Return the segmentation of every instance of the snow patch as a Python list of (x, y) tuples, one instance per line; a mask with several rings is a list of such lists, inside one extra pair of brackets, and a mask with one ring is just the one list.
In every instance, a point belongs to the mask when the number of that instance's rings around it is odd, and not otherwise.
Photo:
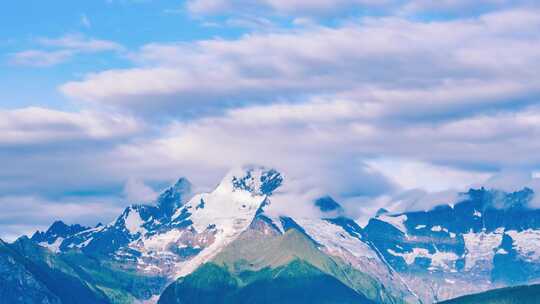
[(501, 244), (503, 234), (499, 232), (488, 233), (484, 232), (476, 233), (470, 232), (463, 235), (466, 249), (465, 270), (470, 270), (480, 263), (486, 263), (487, 265), (491, 265), (497, 247)]
[(328, 249), (329, 252), (334, 253), (345, 251), (358, 258), (365, 258), (376, 259), (377, 257), (374, 251), (365, 243), (359, 239), (352, 236), (340, 226), (334, 224), (322, 219), (294, 219), (305, 231), (311, 238)]
[(433, 226), (431, 229), (431, 231), (435, 232), (439, 232), (443, 230), (441, 226), (437, 225), (438, 226)]
[(431, 266), (438, 267), (446, 270), (453, 269), (455, 266), (455, 261), (459, 259), (459, 256), (452, 252), (436, 251), (435, 253), (430, 256), (431, 260)]
[(528, 229), (520, 232), (514, 230), (505, 232), (513, 239), (513, 243), (514, 247), (518, 252), (521, 256), (525, 257), (529, 261), (536, 261), (540, 260), (540, 231), (537, 230)]
[(167, 250), (170, 244), (177, 242), (182, 235), (183, 231), (177, 229), (173, 229), (164, 233), (153, 235), (140, 241), (144, 244), (142, 246), (145, 250), (150, 251), (163, 251)]
[(496, 252), (496, 254), (504, 255), (509, 253), (505, 250), (506, 249), (501, 248), (499, 248)]
[(128, 231), (133, 235), (139, 233), (139, 231), (142, 235), (147, 230), (141, 227), (144, 223), (144, 221), (142, 220), (138, 211), (131, 209), (133, 210), (130, 210), (126, 219), (125, 220), (125, 226)]
[(55, 253), (61, 252), (60, 251), (60, 247), (62, 243), (64, 240), (64, 238), (60, 237), (58, 237), (54, 242), (50, 244), (47, 242), (41, 242), (37, 244), (39, 245), (46, 248)]
[(406, 235), (407, 231), (404, 222), (407, 221), (407, 215), (394, 216), (386, 215), (382, 215), (377, 218), (380, 220), (388, 223), (395, 227)]
[(453, 269), (455, 266), (455, 261), (460, 258), (453, 252), (449, 252), (435, 251), (433, 254), (428, 251), (430, 250), (423, 248), (413, 248), (412, 252), (399, 253), (391, 249), (387, 250), (391, 255), (402, 257), (405, 261), (407, 265), (413, 264), (416, 258), (428, 258), (431, 260), (429, 269), (434, 270), (441, 268), (447, 270)]

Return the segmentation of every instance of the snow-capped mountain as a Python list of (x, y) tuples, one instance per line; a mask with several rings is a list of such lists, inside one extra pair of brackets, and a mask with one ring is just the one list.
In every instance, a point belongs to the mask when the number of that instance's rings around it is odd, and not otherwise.
[(46, 232), (38, 232), (31, 238), (44, 246), (63, 252), (76, 249), (89, 254), (107, 255), (132, 265), (143, 272), (174, 277), (189, 273), (202, 263), (209, 259), (246, 229), (274, 190), (280, 186), (283, 178), (277, 171), (260, 168), (250, 168), (230, 172), (213, 192), (191, 195), (191, 183), (183, 177), (173, 186), (160, 195), (155, 205), (132, 205), (126, 208), (116, 220), (107, 225), (84, 229), (79, 226), (65, 226), (59, 234), (56, 227), (61, 224), (56, 223)]
[[(437, 207), (428, 211), (393, 214), (381, 212), (364, 227), (345, 215), (343, 208), (332, 197), (324, 196), (311, 202), (320, 212), (321, 216), (302, 217), (291, 214), (276, 214), (267, 212), (286, 180), (278, 171), (261, 167), (250, 167), (230, 171), (213, 191), (193, 195), (190, 182), (183, 178), (160, 195), (154, 205), (131, 205), (112, 223), (89, 228), (77, 225), (69, 226), (57, 221), (47, 232), (38, 232), (31, 238), (34, 242), (59, 254), (75, 251), (103, 259), (108, 259), (140, 274), (163, 277), (170, 281), (188, 276), (208, 262), (219, 263), (244, 270), (259, 271), (266, 268), (286, 267), (297, 258), (306, 260), (336, 277), (355, 292), (366, 295), (369, 301), (392, 303), (405, 303), (430, 302), (502, 286), (534, 282), (540, 280), (540, 211), (528, 207), (534, 193), (529, 189), (511, 193), (482, 189), (468, 191), (461, 201)], [(297, 248), (290, 244), (291, 240), (313, 244)], [(275, 246), (291, 246), (294, 248), (280, 252)], [(275, 259), (259, 249), (270, 245), (265, 252), (274, 252)], [(291, 236), (291, 231), (296, 231), (299, 235)], [(261, 244), (255, 249), (249, 244)]]
[(47, 231), (43, 232), (37, 232), (32, 236), (31, 240), (38, 243), (42, 246), (50, 249), (54, 252), (60, 251), (60, 246), (66, 237), (70, 237), (80, 232), (86, 231), (91, 228), (82, 226), (77, 224), (68, 226), (64, 222), (60, 221), (56, 221), (51, 225)]
[(386, 261), (423, 294), (426, 299), (432, 296), (436, 299), (441, 300), (456, 296), (503, 286), (532, 283), (540, 281), (540, 210), (528, 208), (534, 195), (533, 190), (526, 188), (518, 192), (508, 193), (483, 188), (466, 192), (463, 200), (454, 205), (443, 205), (427, 211), (389, 215), (384, 213), (371, 220), (364, 230), (368, 238), (378, 249)]

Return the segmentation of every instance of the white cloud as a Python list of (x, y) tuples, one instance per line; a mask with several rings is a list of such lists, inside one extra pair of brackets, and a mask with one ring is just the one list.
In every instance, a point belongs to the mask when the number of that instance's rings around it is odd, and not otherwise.
[[(188, 43), (166, 44), (149, 44), (132, 54), (134, 68), (109, 70), (87, 75), (81, 80), (68, 82), (60, 87), (61, 92), (74, 99), (109, 105), (140, 113), (182, 114), (241, 105), (245, 103), (266, 103), (272, 101), (306, 100), (308, 96), (326, 96), (351, 100), (361, 107), (378, 108), (379, 114), (402, 117), (456, 115), (467, 111), (471, 113), (487, 107), (512, 107), (517, 102), (525, 103), (540, 95), (540, 85), (538, 81), (540, 37), (535, 30), (540, 21), (539, 11), (517, 11), (487, 14), (473, 19), (450, 21), (424, 22), (395, 18), (367, 18), (362, 22), (348, 24), (338, 28), (318, 27), (277, 33), (253, 34), (234, 40), (215, 39)], [(512, 19), (522, 20), (508, 25)]]
[[(70, 34), (55, 39), (47, 38), (38, 38), (35, 42), (45, 49), (34, 49), (21, 51), (11, 54), (10, 58), (10, 62), (15, 65), (41, 67), (47, 67), (56, 65), (67, 62), (75, 56), (81, 54), (96, 53), (100, 52), (113, 51), (118, 52), (124, 49), (120, 44), (112, 41), (90, 38), (80, 34)], [(83, 14), (83, 21), (89, 22)]]
[[(484, 184), (493, 171), (479, 171), (474, 168), (484, 162), (493, 167), (513, 166), (517, 164), (530, 167), (540, 162), (536, 152), (539, 144), (530, 138), (538, 138), (540, 114), (533, 108), (514, 113), (505, 113), (490, 117), (479, 116), (435, 123), (396, 125), (381, 123), (373, 119), (374, 114), (354, 107), (346, 101), (315, 100), (307, 103), (263, 105), (227, 110), (226, 114), (173, 123), (153, 134), (147, 134), (135, 140), (113, 141), (110, 146), (101, 147), (89, 141), (75, 150), (55, 147), (54, 143), (61, 143), (63, 136), (49, 138), (53, 148), (47, 148), (43, 154), (35, 144), (29, 146), (33, 153), (15, 150), (13, 154), (2, 154), (2, 171), (0, 175), (0, 188), (5, 193), (46, 192), (53, 188), (66, 192), (84, 189), (101, 189), (117, 185), (129, 202), (150, 200), (156, 193), (139, 181), (166, 182), (185, 175), (203, 188), (212, 188), (230, 168), (249, 163), (258, 163), (274, 167), (283, 172), (292, 183), (293, 195), (284, 196), (272, 212), (279, 213), (296, 199), (306, 203), (323, 194), (330, 194), (344, 205), (349, 214), (364, 218), (374, 214), (379, 207), (386, 207), (396, 211), (408, 209), (419, 210), (429, 209), (435, 204), (454, 201), (457, 191), (445, 191), (449, 188), (461, 190), (471, 183)], [(308, 203), (290, 206), (292, 211), (312, 216), (317, 213)], [(49, 124), (60, 126), (65, 120), (53, 116), (46, 119)], [(426, 189), (411, 191), (396, 197), (400, 192), (412, 188)]]
[(53, 221), (61, 219), (69, 224), (79, 224), (92, 226), (103, 220), (111, 221), (114, 218), (121, 212), (123, 206), (117, 206), (114, 202), (117, 198), (101, 198), (78, 197), (64, 198), (61, 200), (50, 200), (35, 196), (29, 195), (22, 196), (0, 196), (0, 207), (2, 211), (0, 214), (0, 238), (12, 240), (24, 233), (30, 235), (38, 229), (46, 229)]
[(338, 10), (346, 8), (356, 7), (365, 8), (374, 8), (385, 7), (396, 1), (390, 0), (314, 0), (300, 0), (296, 1), (278, 0), (264, 0), (260, 2), (264, 2), (273, 9), (279, 12), (294, 13), (311, 12), (322, 13), (334, 10)]
[(11, 110), (0, 110), (0, 146), (35, 145), (46, 143), (52, 143), (57, 144), (60, 142), (80, 140), (107, 140), (129, 136), (141, 131), (143, 127), (143, 123), (135, 119), (128, 116), (88, 111), (76, 112), (66, 112), (37, 107), (30, 107)]
[(416, 161), (412, 161), (404, 159), (393, 159), (384, 158), (380, 159), (375, 159), (367, 161), (368, 165), (389, 178), (404, 189), (420, 189), (430, 192), (438, 192), (451, 189), (463, 191), (474, 184), (482, 184), (492, 175), (490, 174), (468, 171)]
[(467, 15), (468, 12), (483, 11), (505, 8), (519, 6), (533, 6), (537, 4), (535, 1), (529, 0), (479, 0), (475, 1), (459, 0), (441, 0), (437, 1), (425, 0), (413, 0), (411, 1), (407, 1), (398, 9), (398, 12), (410, 14), (422, 12), (452, 13), (462, 15)]
[(540, 179), (535, 176), (535, 172), (525, 168), (512, 168), (500, 170), (484, 183), (474, 186), (483, 186), (489, 189), (494, 189), (509, 192), (519, 191), (526, 187), (533, 190), (534, 196), (528, 207), (536, 208), (540, 208)]
[(368, 115), (363, 116), (347, 109), (347, 102), (323, 103), (317, 101), (312, 103), (288, 105), (283, 104), (251, 107), (230, 110), (223, 116), (208, 117), (189, 122), (175, 123), (158, 138), (119, 146), (111, 155), (114, 159), (111, 171), (124, 172), (133, 170), (131, 164), (137, 163), (138, 174), (152, 179), (172, 173), (170, 168), (175, 168), (189, 177), (194, 177), (199, 184), (211, 185), (229, 168), (248, 163), (260, 163), (281, 169), (296, 178), (303, 177), (312, 189), (317, 188), (336, 196), (375, 196), (396, 190), (395, 185), (402, 189), (420, 188), (432, 193), (450, 189), (465, 190), (470, 184), (481, 184), (491, 176), (495, 167), (530, 166), (540, 162), (540, 158), (534, 156), (539, 144), (529, 138), (539, 138), (540, 127), (536, 122), (540, 115), (537, 110), (528, 110), (516, 113), (498, 115), (490, 118), (481, 116), (437, 123), (402, 125), (380, 124)]
[[(50, 113), (41, 109), (5, 114), (0, 124), (1, 134), (10, 134), (10, 126), (20, 134), (11, 136), (11, 142), (4, 138), (4, 145), (11, 148), (2, 150), (2, 171), (0, 175), (0, 188), (5, 193), (23, 193), (29, 189), (38, 193), (56, 190), (66, 192), (84, 189), (100, 189), (115, 185), (121, 189), (129, 178), (154, 182), (166, 182), (185, 175), (204, 188), (212, 188), (228, 169), (248, 163), (257, 163), (278, 168), (294, 180), (301, 180), (306, 193), (322, 194), (327, 192), (348, 205), (348, 210), (355, 214), (371, 214), (374, 198), (383, 195), (392, 195), (404, 189), (421, 188), (429, 192), (437, 192), (451, 188), (460, 190), (472, 183), (481, 183), (497, 168), (517, 166), (532, 167), (540, 162), (538, 141), (530, 140), (540, 136), (540, 111), (534, 107), (516, 112), (498, 114), (494, 116), (480, 115), (452, 120), (393, 124), (377, 120), (378, 112), (371, 109), (356, 108), (352, 101), (315, 99), (305, 103), (261, 105), (228, 110), (223, 114), (186, 121), (174, 122), (154, 133), (148, 133), (129, 127), (130, 119), (109, 120), (107, 116), (96, 119), (84, 118), (83, 113)], [(129, 199), (148, 200), (153, 194), (147, 187), (132, 181), (130, 189), (141, 190), (136, 195), (130, 191), (125, 193)], [(415, 205), (423, 208), (438, 201), (414, 196)], [(80, 142), (74, 149), (62, 143), (76, 140)], [(47, 143), (46, 150), (39, 146)], [(106, 128), (98, 132), (93, 128)], [(78, 129), (74, 134), (67, 130)], [(110, 144), (98, 144), (104, 141)], [(368, 161), (376, 157), (377, 161)]]
[(110, 193), (111, 189), (118, 189), (129, 176), (105, 170), (111, 160), (105, 157), (110, 149), (117, 145), (142, 138), (148, 130), (144, 123), (125, 115), (113, 114), (92, 111), (66, 112), (43, 108), (31, 107), (11, 110), (0, 110), (0, 175), (0, 192), (4, 195), (33, 195), (51, 197), (61, 197), (73, 192), (101, 192)]
[(475, 13), (514, 7), (532, 7), (537, 6), (537, 2), (533, 0), (479, 0), (475, 1), (459, 0), (408, 0), (404, 1), (394, 0), (298, 0), (294, 1), (282, 0), (191, 0), (187, 2), (187, 7), (190, 12), (197, 15), (215, 15), (256, 13), (260, 15), (308, 16), (323, 17), (346, 12), (355, 12), (359, 11), (368, 13), (376, 12), (380, 14), (403, 14), (410, 15), (436, 13), (440, 13), (464, 15), (471, 15)]
[(196, 13), (217, 13), (229, 8), (231, 4), (230, 2), (226, 0), (204, 1), (197, 0), (193, 1), (189, 1), (187, 4), (188, 9), (193, 12)]
[[(37, 199), (41, 194), (52, 197), (78, 191), (114, 193), (130, 201), (150, 201), (156, 193), (143, 182), (154, 185), (185, 175), (203, 188), (211, 188), (228, 169), (248, 163), (258, 163), (282, 170), (292, 182), (293, 195), (282, 196), (274, 212), (298, 201), (308, 202), (320, 195), (331, 194), (354, 216), (365, 218), (380, 208), (425, 210), (438, 203), (455, 201), (457, 192), (471, 184), (488, 185), (509, 189), (509, 185), (536, 185), (529, 180), (515, 177), (486, 180), (499, 170), (540, 168), (540, 111), (539, 106), (540, 12), (534, 8), (506, 10), (463, 19), (431, 21), (404, 17), (371, 17), (339, 23), (336, 27), (317, 25), (318, 13), (349, 5), (371, 6), (370, 1), (289, 1), (269, 0), (256, 2), (206, 1), (190, 1), (192, 12), (208, 13), (232, 10), (240, 4), (248, 10), (266, 8), (272, 14), (294, 15), (301, 27), (290, 29), (277, 28), (232, 39), (217, 38), (192, 42), (150, 43), (128, 54), (133, 66), (89, 73), (60, 87), (62, 92), (75, 100), (88, 101), (92, 110), (65, 112), (38, 107), (0, 111), (0, 191), (12, 198), (19, 197), (30, 208), (43, 203), (47, 217), (37, 218), (36, 225), (65, 215), (60, 205), (67, 204), (73, 213), (85, 216), (74, 200)], [(49, 66), (63, 62), (77, 55), (109, 51), (122, 53), (123, 47), (114, 42), (77, 35), (69, 35), (54, 39), (43, 38), (36, 41), (45, 49), (21, 55), (20, 63)], [(442, 1), (435, 6), (424, 1), (415, 1), (417, 7), (393, 7), (405, 15), (422, 11), (449, 12), (468, 4), (462, 1)], [(227, 19), (236, 25), (270, 27), (275, 25), (272, 18), (247, 19), (241, 14), (234, 14)], [(318, 211), (308, 204), (291, 206), (300, 214), (316, 215)], [(506, 1), (484, 0), (487, 6), (506, 7)], [(12, 212), (4, 215), (10, 219), (19, 218)], [(12, 222), (2, 226), (16, 228)]]
[(43, 46), (60, 48), (65, 49), (81, 52), (92, 52), (115, 51), (119, 51), (123, 49), (121, 45), (117, 43), (112, 41), (90, 38), (80, 34), (71, 34), (56, 38), (40, 38), (36, 41)]
[(464, 200), (466, 197), (463, 193), (455, 190), (449, 190), (433, 192), (429, 192), (418, 189), (413, 189), (398, 194), (390, 198), (385, 203), (384, 208), (394, 213), (397, 213), (409, 211), (427, 211), (432, 209), (436, 206), (443, 205), (448, 205), (452, 206), (457, 203)]
[(257, 30), (262, 31), (269, 31), (276, 30), (277, 26), (270, 20), (266, 18), (249, 16), (241, 16), (243, 17), (230, 18), (225, 21), (225, 23), (227, 26), (251, 29), (257, 31)]
[(149, 203), (154, 202), (157, 197), (157, 193), (150, 187), (146, 185), (143, 181), (135, 178), (129, 178), (124, 187), (124, 194), (128, 202), (132, 202)]
[(68, 50), (52, 51), (30, 50), (18, 52), (12, 55), (10, 62), (15, 65), (26, 66), (40, 67), (44, 67), (53, 66), (65, 62), (73, 56), (73, 52)]

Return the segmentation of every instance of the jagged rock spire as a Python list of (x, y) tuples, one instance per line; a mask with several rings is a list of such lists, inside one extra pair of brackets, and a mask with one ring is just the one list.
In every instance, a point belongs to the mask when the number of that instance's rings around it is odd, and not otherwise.
[(227, 174), (222, 184), (231, 182), (234, 190), (242, 190), (247, 191), (255, 195), (272, 195), (275, 190), (280, 187), (283, 181), (283, 176), (277, 170), (260, 166), (246, 166), (239, 169), (233, 170)]
[(182, 177), (171, 187), (166, 190), (158, 197), (157, 204), (158, 208), (167, 216), (169, 217), (190, 198), (192, 193), (192, 185), (190, 181), (186, 178)]

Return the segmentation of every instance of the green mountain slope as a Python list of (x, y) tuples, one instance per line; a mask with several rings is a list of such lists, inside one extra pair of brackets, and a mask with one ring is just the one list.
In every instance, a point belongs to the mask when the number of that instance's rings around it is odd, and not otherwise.
[[(76, 277), (72, 275), (50, 267), (46, 263), (35, 262), (16, 251), (7, 244), (3, 243), (0, 250), (0, 254), (3, 259), (12, 262), (3, 271), (2, 279), (6, 284), (2, 284), (2, 300), (8, 303), (32, 303), (40, 298), (47, 303), (79, 303), (83, 304), (100, 303), (111, 303), (104, 293), (97, 290), (93, 290), (87, 285)], [(20, 273), (23, 272), (28, 281), (36, 282), (33, 284), (21, 283), (17, 282), (17, 277), (10, 273), (14, 270)], [(36, 298), (29, 300), (26, 295), (27, 292), (32, 292), (33, 285), (37, 285), (41, 291), (41, 295)]]
[(522, 286), (505, 288), (493, 290), (482, 293), (460, 297), (458, 298), (446, 301), (440, 302), (442, 304), (540, 304), (540, 285), (533, 285), (529, 286)]
[(279, 267), (273, 270), (271, 274), (262, 279), (254, 281), (239, 291), (237, 298), (243, 303), (374, 303), (363, 295), (358, 293), (344, 284), (336, 278), (325, 273), (305, 261), (295, 260), (285, 266)]
[(226, 304), (261, 303), (294, 303), (298, 304), (307, 303), (344, 303), (375, 303), (356, 292), (335, 278), (321, 271), (307, 262), (295, 260), (286, 265), (271, 269), (265, 269), (243, 275), (249, 279), (244, 280), (238, 276), (232, 274), (225, 268), (212, 263), (205, 264), (192, 274), (179, 280), (167, 288), (159, 300), (158, 304), (189, 304), (222, 303)]
[(59, 304), (61, 299), (50, 291), (44, 283), (39, 280), (28, 270), (26, 266), (29, 262), (9, 248), (7, 244), (0, 240), (0, 298), (9, 303), (36, 303)]
[[(120, 269), (106, 259), (88, 256), (76, 251), (58, 255), (35, 244), (27, 238), (21, 238), (12, 244), (1, 243), (0, 250), (0, 261), (4, 261), (4, 267), (0, 266), (1, 276), (4, 283), (0, 285), (0, 293), (4, 292), (2, 299), (9, 299), (8, 303), (28, 303), (26, 293), (43, 290), (37, 298), (45, 299), (34, 303), (61, 303), (65, 304), (74, 303), (109, 303), (116, 304), (131, 303), (138, 299), (146, 299), (162, 290), (166, 280), (160, 278), (143, 276), (130, 271)], [(21, 277), (32, 284), (17, 284)], [(9, 273), (14, 271), (19, 273), (18, 277)]]
[(269, 234), (256, 229), (249, 229), (236, 240), (224, 249), (209, 263), (200, 267), (197, 271), (169, 286), (163, 294), (159, 303), (165, 304), (176, 303), (211, 303), (217, 299), (223, 299), (215, 303), (280, 303), (284, 301), (291, 303), (405, 303), (401, 296), (393, 294), (390, 288), (383, 286), (376, 280), (336, 258), (327, 255), (318, 249), (317, 244), (296, 229), (291, 229), (283, 234)]
[(224, 266), (232, 272), (242, 276), (247, 272), (261, 270), (265, 268), (274, 268), (285, 265), (297, 259), (304, 261), (314, 266), (323, 272), (337, 279), (350, 288), (372, 300), (382, 303), (403, 303), (404, 296), (397, 292), (393, 292), (390, 287), (384, 286), (377, 280), (354, 268), (337, 258), (328, 256), (317, 248), (317, 244), (301, 232), (295, 229), (290, 229), (282, 235), (268, 235), (257, 230), (249, 229), (213, 259), (213, 263)]

